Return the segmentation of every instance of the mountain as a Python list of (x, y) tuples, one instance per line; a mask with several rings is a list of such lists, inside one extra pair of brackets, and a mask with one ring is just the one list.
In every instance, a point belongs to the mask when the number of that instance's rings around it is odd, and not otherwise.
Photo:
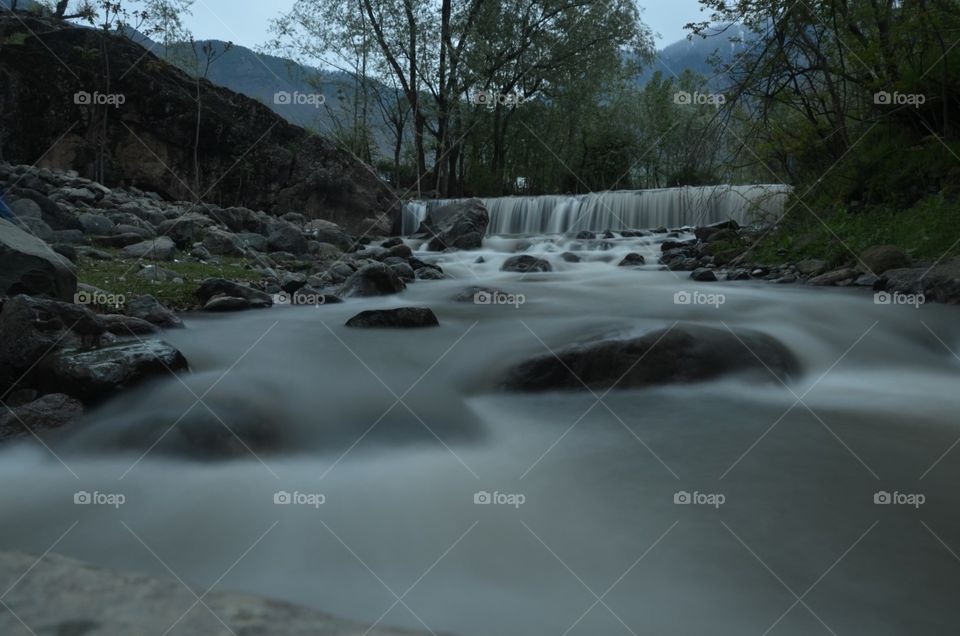
[(680, 76), (686, 69), (711, 79), (710, 85), (718, 89), (725, 84), (723, 75), (717, 76), (713, 64), (709, 61), (715, 54), (721, 63), (728, 63), (734, 60), (737, 54), (748, 49), (754, 41), (754, 37), (749, 31), (737, 26), (731, 26), (714, 36), (705, 38), (695, 36), (691, 39), (683, 39), (669, 45), (658, 51), (654, 62), (643, 70), (638, 79), (640, 86), (644, 85), (659, 70), (665, 77)]

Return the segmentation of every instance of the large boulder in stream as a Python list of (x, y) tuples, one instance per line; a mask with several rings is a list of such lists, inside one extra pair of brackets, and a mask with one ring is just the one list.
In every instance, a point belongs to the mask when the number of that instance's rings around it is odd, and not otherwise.
[(93, 349), (75, 348), (64, 349), (46, 357), (37, 369), (38, 386), (49, 391), (61, 391), (81, 400), (90, 401), (107, 397), (123, 389), (155, 376), (163, 376), (188, 369), (187, 360), (178, 350), (166, 343), (155, 340), (138, 340), (119, 343)]
[(785, 380), (799, 370), (798, 360), (782, 343), (765, 334), (752, 331), (732, 332), (728, 330), (697, 326), (676, 326), (670, 329), (658, 330), (630, 340), (605, 340), (575, 345), (523, 362), (509, 370), (504, 386), (509, 390), (522, 391), (577, 390), (600, 390), (610, 388), (628, 389), (660, 384), (700, 382), (727, 375), (748, 373), (759, 379), (768, 381)]
[(19, 294), (41, 295), (72, 303), (77, 287), (77, 279), (73, 267), (67, 259), (55, 252), (42, 241), (6, 220), (0, 218), (0, 295), (13, 296)]
[(395, 294), (404, 290), (406, 285), (392, 268), (382, 263), (372, 263), (362, 267), (347, 278), (337, 293), (339, 297), (344, 298), (357, 296), (364, 297)]
[(430, 308), (416, 307), (404, 307), (393, 309), (364, 311), (351, 318), (345, 323), (347, 327), (362, 328), (413, 328), (434, 327), (439, 325), (437, 317)]
[(448, 248), (463, 249), (476, 249), (481, 247), (484, 234), (489, 223), (489, 216), (486, 208), (480, 199), (471, 199), (442, 206), (431, 210), (429, 218), (423, 223), (432, 237), (427, 248), (432, 251), (441, 251)]
[(168, 631), (179, 636), (209, 636), (217, 634), (291, 636), (415, 636), (424, 632), (392, 629), (384, 626), (370, 627), (335, 617), (317, 610), (246, 594), (212, 591), (203, 596), (203, 608), (187, 611), (198, 602), (193, 592), (174, 579), (115, 572), (51, 553), (42, 556), (17, 552), (0, 552), (0, 577), (5, 587), (18, 580), (5, 594), (4, 603), (16, 611), (0, 611), (0, 634), (30, 633), (23, 625), (32, 625), (36, 633), (64, 636), (103, 636), (161, 634)]

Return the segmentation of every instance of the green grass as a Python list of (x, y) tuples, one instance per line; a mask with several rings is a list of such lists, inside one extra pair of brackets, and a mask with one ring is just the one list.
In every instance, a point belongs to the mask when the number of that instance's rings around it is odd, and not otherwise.
[(889, 207), (873, 208), (854, 212), (844, 208), (824, 211), (815, 207), (816, 216), (801, 204), (796, 204), (776, 229), (756, 245), (751, 253), (757, 262), (773, 264), (810, 258), (822, 259), (837, 267), (851, 261), (864, 250), (873, 245), (888, 244), (897, 245), (915, 259), (935, 260), (945, 255), (960, 254), (960, 245), (956, 244), (960, 236), (960, 202), (937, 195), (928, 197), (908, 209), (900, 210)]
[[(152, 295), (165, 305), (174, 310), (186, 310), (196, 308), (199, 304), (193, 294), (203, 280), (212, 276), (231, 280), (253, 282), (261, 280), (261, 275), (250, 267), (247, 260), (241, 258), (221, 257), (219, 265), (190, 262), (161, 262), (121, 258), (119, 250), (105, 249), (116, 259), (111, 261), (100, 261), (81, 256), (77, 265), (78, 280), (111, 293), (123, 295), (127, 298), (147, 294)], [(183, 279), (183, 283), (152, 281), (138, 278), (134, 275), (142, 268), (140, 264), (145, 265), (155, 265), (175, 272)]]

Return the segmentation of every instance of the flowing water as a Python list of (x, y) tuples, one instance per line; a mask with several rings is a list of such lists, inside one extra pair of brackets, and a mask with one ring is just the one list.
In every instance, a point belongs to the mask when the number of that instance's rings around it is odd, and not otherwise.
[[(684, 274), (615, 266), (631, 250), (656, 263), (655, 237), (583, 242), (542, 236), (489, 238), (480, 252), (434, 255), (452, 279), (411, 284), (402, 295), (320, 307), (281, 307), (226, 316), (186, 315), (187, 329), (163, 334), (190, 359), (193, 373), (138, 389), (93, 411), (81, 432), (46, 449), (29, 444), (5, 448), (0, 456), (0, 548), (43, 552), (76, 522), (54, 551), (113, 568), (170, 577), (167, 567), (198, 590), (239, 590), (292, 601), (359, 620), (470, 636), (564, 634), (955, 634), (960, 623), (960, 534), (959, 361), (960, 331), (954, 307), (877, 305), (865, 290), (819, 289), (752, 283), (693, 284)], [(787, 385), (729, 380), (603, 393), (508, 394), (497, 388), (508, 366), (575, 342), (668, 327), (678, 322), (770, 333), (796, 353), (804, 370)], [(217, 421), (240, 428), (252, 419), (285, 432), (274, 449), (225, 461), (203, 461), (178, 454), (181, 425)], [(439, 316), (440, 328), (409, 331), (346, 329), (343, 322), (362, 309), (428, 305)], [(556, 271), (526, 276), (498, 271), (503, 260), (518, 249), (547, 257)], [(473, 285), (491, 285), (516, 295), (512, 305), (452, 302), (455, 292)], [(76, 491), (124, 494), (123, 506), (74, 505)], [(275, 505), (277, 492), (298, 493), (301, 504)], [(876, 504), (881, 490), (900, 500), (923, 504)], [(567, 264), (558, 254), (573, 247), (585, 261)], [(683, 291), (692, 299), (712, 299), (713, 305), (674, 302)], [(685, 493), (704, 504), (679, 504)]]

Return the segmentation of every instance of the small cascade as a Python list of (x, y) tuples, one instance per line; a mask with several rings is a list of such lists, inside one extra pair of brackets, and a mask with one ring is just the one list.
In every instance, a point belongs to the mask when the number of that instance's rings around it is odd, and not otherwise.
[[(793, 187), (785, 184), (735, 186), (725, 185), (626, 191), (613, 191), (574, 195), (557, 195), (487, 198), (482, 199), (491, 215), (487, 235), (524, 234), (554, 234), (587, 230), (594, 231), (704, 225), (730, 219), (745, 225), (760, 219), (779, 216)], [(451, 203), (457, 200), (411, 201), (403, 207), (403, 235), (414, 234), (431, 208)]]

